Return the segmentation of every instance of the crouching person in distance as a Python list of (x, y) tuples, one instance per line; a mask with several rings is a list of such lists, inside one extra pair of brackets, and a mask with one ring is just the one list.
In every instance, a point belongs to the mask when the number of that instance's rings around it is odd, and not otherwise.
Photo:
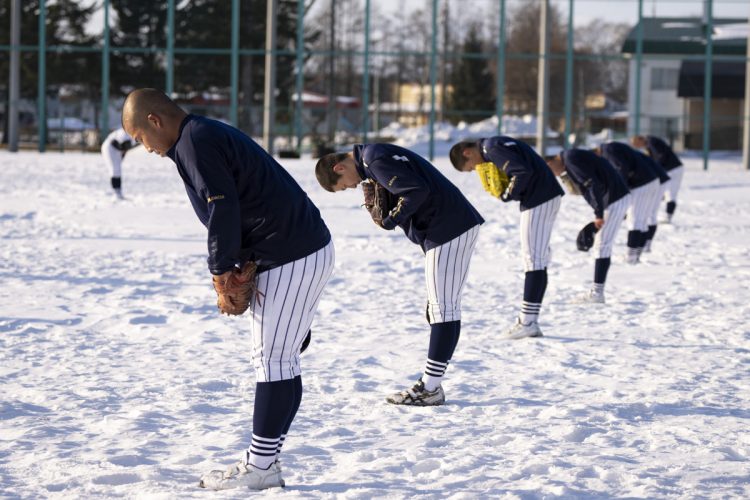
[(316, 166), (316, 176), (321, 186), (328, 191), (335, 192), (356, 187), (364, 181), (375, 182), (394, 197), (395, 203), (382, 221), (375, 221), (384, 229), (391, 230), (398, 226), (402, 228), (409, 240), (420, 246), (425, 254), (425, 277), (428, 301), (426, 314), (431, 330), (427, 359), (423, 375), (412, 387), (387, 397), (387, 401), (393, 404), (420, 406), (444, 404), (445, 397), (441, 382), (459, 340), (461, 324), (461, 294), (468, 273), (470, 261), (483, 219), (458, 189), (429, 162), (412, 151), (390, 144), (359, 144), (349, 153), (333, 153), (320, 158)]
[(520, 313), (514, 324), (503, 333), (503, 338), (512, 339), (542, 336), (538, 320), (548, 281), (547, 268), (550, 257), (550, 239), (552, 230), (564, 193), (547, 164), (531, 147), (523, 142), (507, 136), (498, 136), (476, 141), (466, 141), (455, 144), (450, 150), (450, 160), (456, 169), (463, 172), (473, 171), (484, 162), (492, 162), (510, 181), (507, 187), (498, 197), (504, 202), (519, 201), (521, 210), (520, 225), (521, 250), (525, 273), (523, 300)]
[(573, 194), (581, 194), (593, 209), (596, 232), (593, 244), (595, 259), (593, 283), (590, 290), (580, 298), (578, 302), (605, 303), (604, 288), (610, 264), (614, 241), (629, 204), (630, 192), (615, 168), (605, 159), (589, 151), (581, 149), (569, 149), (547, 159), (548, 166), (568, 187)]

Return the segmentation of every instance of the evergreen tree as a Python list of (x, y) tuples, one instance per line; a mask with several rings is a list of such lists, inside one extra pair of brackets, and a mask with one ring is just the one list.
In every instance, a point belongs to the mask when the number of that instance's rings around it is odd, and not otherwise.
[[(111, 30), (111, 44), (110, 75), (111, 93), (126, 93), (134, 87), (143, 87), (164, 88), (165, 78), (164, 65), (166, 56), (159, 50), (166, 47), (167, 2), (153, 2), (149, 0), (111, 0), (111, 5), (114, 15), (115, 23)], [(144, 52), (117, 52), (118, 47), (148, 49)]]
[[(463, 56), (458, 62), (454, 64), (451, 73), (451, 83), (453, 88), (448, 100), (449, 105), (452, 109), (451, 114), (454, 118), (470, 121), (476, 121), (492, 115), (494, 110), (495, 102), (495, 81), (485, 60)], [(471, 24), (462, 47), (462, 53), (477, 54), (483, 51), (483, 43), (480, 33), (480, 27), (476, 24)]]
[[(98, 94), (100, 59), (97, 53), (83, 52), (49, 51), (46, 55), (46, 86), (49, 93), (64, 85), (82, 95)], [(96, 45), (97, 38), (86, 33), (85, 28), (96, 8), (96, 3), (86, 3), (74, 0), (48, 0), (46, 4), (45, 45), (89, 46)], [(21, 79), (20, 84), (21, 97), (25, 99), (36, 99), (38, 82), (38, 52), (22, 52), (20, 60)], [(21, 4), (21, 45), (37, 45), (39, 41), (38, 23), (39, 19), (39, 0), (24, 0)], [(10, 44), (10, 0), (0, 0), (0, 16), (5, 22), (0, 23), (0, 44)], [(9, 75), (10, 54), (6, 52), (0, 55), (0, 74)], [(0, 95), (7, 107), (8, 91), (8, 78), (0, 80)], [(3, 118), (3, 130), (7, 131), (7, 112)], [(5, 143), (8, 135), (3, 134)]]

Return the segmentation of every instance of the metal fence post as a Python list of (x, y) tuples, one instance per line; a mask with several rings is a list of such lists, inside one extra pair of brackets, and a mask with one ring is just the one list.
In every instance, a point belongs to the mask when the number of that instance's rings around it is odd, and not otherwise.
[(11, 47), (9, 73), (9, 104), (7, 112), (8, 116), (8, 150), (12, 152), (17, 152), (19, 144), (19, 110), (20, 88), (20, 58), (21, 0), (11, 0), (11, 30), (10, 43)]
[(166, 70), (165, 93), (171, 97), (174, 89), (174, 40), (175, 18), (175, 0), (168, 0), (167, 5), (167, 33), (166, 42), (167, 46), (166, 61)]
[(436, 76), (437, 40), (438, 24), (437, 20), (438, 16), (438, 0), (433, 0), (432, 5), (432, 45), (430, 65), (430, 101), (429, 126), (429, 159), (431, 162), (434, 158), (434, 140), (435, 110), (435, 98)]
[(366, 0), (365, 5), (364, 55), (363, 70), (363, 88), (362, 107), (363, 111), (362, 128), (362, 142), (367, 144), (368, 136), (368, 122), (369, 102), (370, 98), (369, 93), (369, 62), (370, 30), (370, 0)]
[[(749, 29), (746, 42), (747, 46), (745, 65), (746, 65), (745, 74), (745, 85), (743, 122), (743, 164), (745, 168), (750, 170), (750, 31)], [(748, 16), (748, 23), (750, 26), (750, 16)], [(748, 7), (750, 10), (750, 5)]]
[(239, 52), (240, 5), (238, 0), (232, 0), (232, 4), (231, 9), (232, 13), (231, 26), (231, 40), (230, 83), (231, 87), (230, 96), (230, 111), (229, 115), (231, 124), (238, 127), (238, 108)]
[(538, 69), (537, 106), (536, 144), (539, 155), (544, 156), (546, 153), (546, 147), (547, 139), (546, 134), (549, 104), (549, 80), (548, 76), (549, 64), (548, 56), (550, 44), (549, 0), (542, 0), (540, 14), (540, 35)]
[(705, 14), (706, 18), (705, 33), (706, 49), (705, 49), (704, 84), (704, 104), (703, 127), (703, 169), (707, 171), (710, 151), (710, 132), (712, 127), (711, 120), (712, 77), (712, 31), (713, 27), (712, 0), (705, 0)]
[(635, 115), (634, 135), (640, 135), (641, 107), (641, 79), (643, 52), (643, 40), (644, 36), (643, 15), (643, 0), (639, 0), (638, 7), (638, 14), (636, 38), (636, 59), (635, 104), (634, 117)]
[(45, 0), (39, 0), (39, 15), (38, 36), (39, 40), (38, 51), (38, 73), (37, 106), (38, 128), (38, 152), (45, 152), (46, 148), (46, 136), (47, 132), (46, 113), (46, 5)]
[(304, 0), (298, 0), (297, 13), (296, 52), (296, 75), (295, 86), (297, 97), (295, 104), (294, 123), (297, 145), (297, 153), (301, 155), (303, 135), (301, 123), (302, 119), (302, 106), (304, 53), (304, 21), (305, 7)]
[(109, 102), (110, 50), (110, 39), (109, 16), (110, 0), (104, 0), (103, 5), (104, 13), (103, 40), (102, 49), (101, 90), (101, 112), (100, 116), (101, 122), (99, 128), (99, 139), (102, 143), (109, 132)]
[(265, 61), (264, 98), (263, 140), (264, 146), (268, 153), (274, 155), (275, 102), (276, 76), (276, 49), (278, 0), (267, 0), (267, 7)]
[(571, 147), (570, 138), (572, 131), (572, 111), (573, 89), (573, 73), (574, 51), (574, 39), (573, 35), (574, 29), (574, 6), (575, 0), (569, 0), (568, 25), (566, 57), (565, 80), (565, 94), (564, 111), (565, 117), (564, 138), (563, 147), (567, 149)]
[(496, 100), (496, 112), (498, 119), (497, 131), (498, 135), (502, 135), (502, 124), (504, 112), (505, 69), (506, 48), (505, 46), (506, 42), (505, 15), (506, 0), (499, 0), (499, 41), (497, 65), (498, 66)]

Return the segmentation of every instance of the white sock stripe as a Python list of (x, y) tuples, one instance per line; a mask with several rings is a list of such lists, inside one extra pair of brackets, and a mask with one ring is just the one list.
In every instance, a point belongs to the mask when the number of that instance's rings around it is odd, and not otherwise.
[(441, 362), (433, 360), (428, 358), (427, 361), (427, 365), (431, 365), (437, 367), (447, 367), (449, 363), (450, 362)]
[(252, 442), (257, 442), (260, 444), (273, 444), (277, 443), (281, 439), (279, 438), (269, 438), (258, 436), (253, 433), (252, 436)]

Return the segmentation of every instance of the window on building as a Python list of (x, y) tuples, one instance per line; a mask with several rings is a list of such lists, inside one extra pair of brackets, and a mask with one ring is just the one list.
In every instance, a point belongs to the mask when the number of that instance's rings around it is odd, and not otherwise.
[(679, 70), (674, 68), (651, 68), (651, 90), (677, 90), (679, 75)]
[(649, 134), (666, 139), (669, 143), (673, 137), (674, 138), (677, 131), (678, 122), (676, 118), (672, 117), (651, 117), (650, 119)]

